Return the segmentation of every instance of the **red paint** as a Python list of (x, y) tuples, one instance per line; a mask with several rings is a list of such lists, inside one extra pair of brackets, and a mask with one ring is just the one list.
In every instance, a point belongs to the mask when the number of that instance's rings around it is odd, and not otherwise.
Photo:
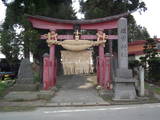
[[(97, 76), (98, 84), (102, 86), (103, 88), (110, 89), (111, 80), (110, 71), (111, 71), (110, 68), (111, 70), (110, 62), (110, 58), (109, 56), (105, 56), (104, 53), (104, 45), (102, 44), (100, 45), (99, 46), (99, 56), (97, 62), (98, 66), (97, 64)], [(100, 39), (101, 40), (102, 40), (101, 36)], [(102, 34), (104, 33), (99, 33)]]
[(54, 85), (53, 83), (54, 87), (56, 85), (57, 75), (57, 60), (55, 58), (55, 64), (54, 77)]
[(33, 18), (29, 18), (29, 19), (31, 22), (33, 26), (34, 27), (40, 29), (56, 30), (60, 29), (64, 29), (69, 30), (73, 29), (73, 25), (71, 24), (59, 23), (46, 21), (38, 19)]
[[(35, 18), (29, 17), (29, 22), (30, 20), (33, 26), (34, 27), (40, 29), (56, 30), (60, 30), (61, 29), (65, 30), (69, 30), (73, 29), (74, 24), (64, 23), (51, 22), (44, 20), (37, 19)], [(97, 30), (112, 29), (117, 28), (117, 21), (119, 20), (112, 20), (105, 22), (95, 23), (81, 24), (81, 29), (86, 30)]]
[(117, 20), (114, 20), (110, 21), (98, 23), (90, 24), (83, 24), (81, 25), (81, 29), (88, 30), (98, 30), (111, 29), (117, 28)]
[(97, 63), (96, 67), (97, 71), (97, 83), (103, 87), (103, 88), (107, 89), (111, 89), (111, 70), (110, 57), (106, 56), (105, 57), (100, 59), (101, 58), (97, 57)]
[[(105, 73), (104, 69), (105, 71), (104, 66), (104, 45), (102, 44), (100, 45), (99, 46), (99, 58), (98, 56), (99, 60), (98, 59), (99, 65), (98, 64), (99, 69), (98, 67), (99, 72), (99, 83), (103, 88), (104, 78), (104, 71)], [(102, 40), (101, 37), (100, 40)], [(103, 35), (103, 32), (102, 33)]]
[(97, 84), (100, 85), (100, 80), (99, 75), (100, 77), (99, 71), (100, 73), (99, 67), (100, 69), (99, 64), (99, 58), (97, 56), (96, 61), (96, 65), (97, 77)]
[(53, 87), (55, 82), (55, 75), (54, 77), (55, 73), (54, 75), (55, 71), (55, 45), (51, 45), (50, 48), (50, 54), (49, 58), (50, 62), (49, 71), (49, 78), (51, 87)]
[[(146, 41), (147, 40), (136, 40), (138, 41), (129, 42), (128, 45), (128, 54), (131, 55), (143, 55), (144, 54), (143, 50), (144, 50), (143, 46), (145, 45)], [(160, 40), (159, 42), (157, 38), (157, 42), (160, 43)], [(160, 50), (157, 51), (160, 52)]]
[(111, 61), (110, 56), (106, 56), (104, 61), (104, 65), (105, 69), (104, 71), (106, 71), (104, 74), (104, 78), (105, 76), (104, 81), (104, 86), (108, 89), (112, 88), (111, 87), (110, 84), (111, 86), (111, 66), (110, 59)]
[(147, 43), (146, 42), (146, 40), (136, 40), (138, 41), (129, 42), (128, 44), (129, 46), (134, 45), (139, 45)]
[(43, 88), (44, 90), (48, 90), (50, 86), (49, 81), (49, 56), (47, 56), (43, 58)]

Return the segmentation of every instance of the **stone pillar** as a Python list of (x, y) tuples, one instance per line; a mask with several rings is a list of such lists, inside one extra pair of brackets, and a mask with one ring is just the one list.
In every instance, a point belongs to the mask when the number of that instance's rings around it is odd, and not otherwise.
[(127, 22), (126, 18), (121, 18), (118, 22), (118, 69), (116, 70), (116, 74), (114, 88), (114, 100), (132, 100), (136, 98), (135, 83), (134, 79), (132, 77), (132, 71), (128, 69), (128, 43)]
[(139, 71), (140, 85), (140, 96), (144, 96), (145, 93), (143, 92), (145, 91), (144, 84), (144, 68), (141, 66), (140, 65)]
[(18, 91), (32, 91), (37, 90), (38, 87), (36, 83), (35, 85), (34, 79), (34, 75), (32, 67), (32, 65), (29, 60), (30, 59), (25, 58), (27, 59), (23, 59), (21, 62), (18, 73), (18, 80), (17, 78), (16, 83), (13, 87), (13, 90)]

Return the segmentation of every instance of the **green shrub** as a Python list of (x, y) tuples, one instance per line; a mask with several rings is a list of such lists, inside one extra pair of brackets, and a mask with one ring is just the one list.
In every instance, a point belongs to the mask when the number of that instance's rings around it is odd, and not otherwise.
[(148, 61), (149, 66), (148, 70), (149, 72), (148, 76), (149, 74), (149, 80), (153, 82), (157, 82), (160, 81), (160, 72), (159, 74), (160, 70), (160, 57), (155, 57), (157, 58), (153, 58)]
[(39, 84), (40, 80), (40, 76), (39, 72), (34, 72), (34, 82), (37, 83), (38, 82)]
[(6, 82), (4, 81), (0, 81), (0, 96), (1, 96), (3, 92), (8, 86)]
[(139, 67), (141, 65), (139, 61), (137, 60), (130, 60), (129, 63), (129, 68), (133, 70), (135, 67)]
[(6, 82), (2, 81), (0, 83), (0, 90), (7, 88), (7, 86), (8, 86)]

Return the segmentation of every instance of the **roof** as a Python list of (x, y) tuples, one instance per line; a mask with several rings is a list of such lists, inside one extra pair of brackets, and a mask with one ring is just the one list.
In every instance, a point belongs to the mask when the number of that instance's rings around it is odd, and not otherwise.
[(130, 13), (131, 12), (128, 12), (124, 13), (112, 16), (101, 18), (94, 19), (90, 19), (84, 20), (85, 19), (79, 20), (67, 20), (63, 19), (53, 18), (44, 16), (34, 15), (36, 16), (26, 14), (27, 17), (31, 18), (38, 19), (50, 22), (64, 23), (71, 24), (89, 24), (103, 22), (114, 20), (119, 19), (119, 18), (128, 16)]
[(138, 55), (143, 54), (143, 51), (144, 47), (143, 49), (144, 44), (141, 44), (137, 45), (129, 45), (128, 48), (128, 52), (129, 54), (133, 54)]
[(157, 38), (157, 42), (160, 42), (160, 38)]
[[(138, 55), (143, 55), (144, 53), (143, 54), (144, 47), (143, 47), (146, 41), (147, 40), (139, 40), (135, 41), (128, 43), (128, 52), (131, 56), (131, 54)], [(160, 38), (157, 38), (157, 42), (160, 43)], [(158, 49), (158, 51), (159, 51), (159, 50)]]
[(128, 44), (129, 46), (136, 45), (141, 45), (145, 43), (147, 41), (145, 40), (136, 40), (138, 41), (129, 42)]

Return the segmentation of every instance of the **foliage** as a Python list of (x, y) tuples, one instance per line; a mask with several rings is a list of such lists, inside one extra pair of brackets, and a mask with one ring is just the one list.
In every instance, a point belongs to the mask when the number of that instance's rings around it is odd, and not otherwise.
[(1, 82), (0, 80), (0, 95), (1, 97), (3, 93), (6, 88), (8, 87), (6, 82)]
[(143, 64), (145, 69), (148, 74), (148, 79), (151, 81), (158, 82), (156, 81), (160, 80), (160, 76), (158, 71), (160, 70), (160, 66), (159, 68), (160, 62), (160, 58), (156, 56), (158, 55), (158, 53), (156, 47), (156, 40), (151, 38), (150, 38), (146, 40), (146, 44), (145, 42), (143, 53), (144, 51), (145, 56), (140, 58), (141, 59), (141, 63)]
[(129, 65), (128, 63), (129, 69), (133, 70), (132, 71), (134, 77), (135, 76), (139, 74), (138, 71), (138, 70), (141, 65), (140, 61), (138, 60), (129, 60)]
[[(126, 12), (131, 12), (137, 10), (142, 11), (146, 11), (147, 9), (144, 2), (142, 2), (139, 0), (87, 0), (86, 2), (83, 0), (81, 0), (81, 12), (84, 13), (85, 17), (85, 18), (90, 19), (95, 18), (99, 18), (103, 17), (110, 16), (123, 13)], [(133, 41), (143, 39), (149, 38), (149, 35), (146, 28), (144, 27), (142, 27), (136, 24), (136, 22), (133, 16), (131, 15), (129, 15), (128, 18), (128, 25), (129, 41)]]
[(39, 83), (40, 81), (40, 76), (38, 72), (34, 72), (34, 81), (35, 83)]
[(12, 84), (15, 84), (15, 80), (6, 80), (4, 81), (0, 81), (0, 96), (3, 96), (4, 91), (8, 88), (14, 85)]
[(81, 0), (81, 7), (82, 5), (81, 11), (85, 14), (85, 18), (95, 18), (95, 17), (97, 18), (109, 16), (118, 14), (123, 13), (129, 11), (133, 11), (139, 9), (137, 10), (143, 11), (147, 10), (147, 9), (144, 2), (140, 2), (140, 0), (87, 0), (85, 3), (84, 0)]
[(145, 89), (149, 89), (148, 90), (152, 92), (150, 93), (155, 93), (160, 94), (160, 87), (154, 85), (149, 83), (145, 82)]
[(149, 62), (147, 61), (154, 59), (158, 53), (157, 54), (156, 43), (155, 39), (150, 38), (148, 39), (147, 39), (145, 43), (143, 53), (144, 51), (145, 56), (140, 58), (142, 63), (144, 66), (144, 68), (147, 68), (147, 64), (149, 64)]
[(149, 68), (148, 67), (149, 75), (149, 80), (153, 82), (157, 82), (160, 81), (160, 73), (159, 75), (160, 67), (160, 57), (154, 57), (156, 58), (152, 58), (148, 60)]
[(130, 60), (129, 63), (129, 68), (134, 69), (135, 67), (139, 67), (141, 65), (140, 62), (141, 61), (135, 60)]
[(6, 56), (8, 61), (13, 64), (13, 61), (17, 62), (18, 61), (18, 57), (21, 58), (20, 54), (24, 53), (25, 57), (29, 57), (29, 52), (31, 51), (36, 59), (36, 60), (40, 61), (44, 52), (47, 52), (48, 50), (47, 44), (43, 40), (39, 40), (40, 34), (44, 34), (48, 31), (45, 31), (33, 29), (31, 25), (24, 14), (39, 15), (57, 18), (70, 19), (75, 19), (75, 14), (71, 6), (72, 1), (70, 0), (53, 0), (55, 1), (47, 0), (13, 0), (15, 1), (2, 0), (5, 5), (7, 6), (6, 15), (5, 21), (2, 26), (2, 36), (0, 42), (2, 46), (2, 51)]
[(129, 15), (128, 18), (128, 38), (129, 42), (131, 42), (137, 40), (144, 40), (150, 38), (150, 36), (146, 28), (136, 24), (136, 22), (133, 16), (131, 15)]
[(19, 53), (20, 49), (21, 49), (19, 45), (21, 44), (21, 39), (19, 39), (17, 33), (16, 35), (15, 31), (8, 29), (9, 30), (5, 30), (2, 32), (1, 33), (0, 43), (1, 47), (1, 52), (5, 55), (7, 59), (7, 63), (9, 63), (11, 65), (16, 67), (18, 65), (19, 59), (18, 61)]

